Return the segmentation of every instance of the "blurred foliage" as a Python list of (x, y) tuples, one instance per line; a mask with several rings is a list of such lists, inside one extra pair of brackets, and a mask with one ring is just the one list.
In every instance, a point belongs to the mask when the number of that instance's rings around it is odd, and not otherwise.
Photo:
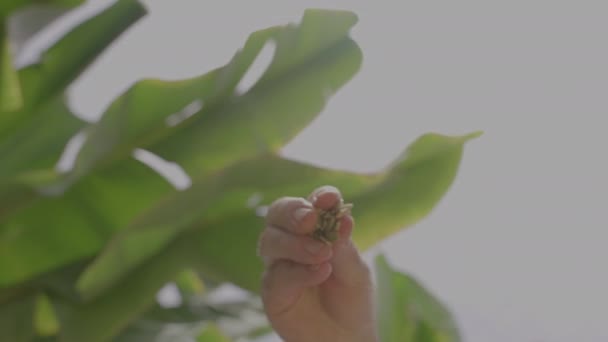
[[(358, 17), (345, 11), (307, 10), (300, 23), (273, 27), (253, 33), (228, 64), (193, 78), (178, 81), (140, 80), (111, 104), (98, 122), (86, 123), (74, 116), (65, 102), (65, 91), (102, 52), (146, 12), (137, 0), (119, 0), (74, 28), (42, 54), (37, 62), (16, 70), (6, 23), (10, 14), (27, 5), (41, 3), (69, 8), (82, 3), (76, 0), (35, 1), (29, 0), (3, 0), (0, 9), (0, 341), (223, 341), (252, 338), (268, 332), (257, 293), (262, 266), (255, 254), (257, 236), (264, 226), (260, 211), (277, 197), (289, 195), (305, 196), (319, 185), (332, 184), (340, 188), (347, 200), (357, 204), (355, 242), (364, 249), (425, 217), (446, 193), (457, 173), (465, 142), (479, 135), (453, 136), (426, 134), (414, 141), (386, 170), (373, 174), (361, 174), (320, 168), (280, 157), (279, 150), (320, 114), (330, 96), (352, 78), (361, 66), (362, 52), (348, 34)], [(384, 259), (377, 259), (382, 341), (459, 341), (446, 310), (414, 281), (391, 269)], [(190, 177), (193, 184), (186, 189), (174, 186), (134, 153), (142, 150), (162, 161), (178, 164)], [(252, 87), (243, 91), (238, 86), (262, 49), (270, 43), (275, 49), (271, 64)], [(232, 283), (250, 292), (247, 300), (217, 303), (209, 299), (222, 283)], [(163, 307), (154, 300), (158, 290), (173, 282), (181, 302), (172, 307)], [(85, 138), (70, 168), (58, 168), (58, 161), (69, 143)], [(251, 315), (263, 319), (252, 325)]]

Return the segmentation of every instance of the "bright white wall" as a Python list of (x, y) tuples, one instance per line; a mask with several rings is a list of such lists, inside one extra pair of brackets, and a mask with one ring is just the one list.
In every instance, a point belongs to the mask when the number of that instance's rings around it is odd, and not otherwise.
[[(608, 206), (606, 115), (608, 82), (608, 47), (606, 43), (608, 4), (603, 1), (580, 0), (442, 1), (311, 1), (261, 0), (255, 1), (149, 0), (150, 15), (125, 34), (72, 89), (74, 108), (85, 117), (96, 117), (112, 98), (140, 77), (182, 78), (192, 76), (225, 63), (253, 30), (298, 19), (305, 7), (352, 9), (361, 17), (353, 35), (366, 53), (362, 71), (333, 98), (323, 115), (285, 149), (288, 156), (327, 166), (363, 171), (379, 170), (417, 136), (428, 131), (456, 134), (482, 129), (486, 135), (468, 145), (458, 179), (447, 196), (427, 220), (379, 245), (395, 265), (416, 275), (454, 310), (468, 342), (608, 341), (605, 318), (608, 301), (606, 213)], [(96, 8), (109, 1), (90, 1), (90, 8)]]

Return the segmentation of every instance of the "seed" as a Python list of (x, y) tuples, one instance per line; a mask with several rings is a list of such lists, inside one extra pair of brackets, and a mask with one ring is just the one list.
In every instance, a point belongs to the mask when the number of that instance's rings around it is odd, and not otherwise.
[(341, 218), (350, 213), (350, 212), (354, 204), (344, 204), (342, 200), (335, 206), (328, 209), (317, 209), (318, 218), (316, 223), (315, 230), (312, 235), (316, 239), (324, 242), (330, 244), (336, 241), (338, 237), (338, 231), (341, 219)]

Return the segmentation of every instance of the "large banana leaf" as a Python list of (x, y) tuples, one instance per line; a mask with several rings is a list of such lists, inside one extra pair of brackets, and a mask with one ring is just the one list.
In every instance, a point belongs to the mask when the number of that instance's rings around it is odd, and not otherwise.
[[(428, 134), (415, 141), (402, 156), (383, 172), (369, 175), (327, 170), (281, 158), (277, 151), (320, 113), (330, 95), (347, 82), (359, 69), (363, 55), (348, 33), (357, 20), (351, 12), (308, 10), (298, 25), (277, 26), (254, 33), (229, 63), (202, 76), (180, 81), (143, 80), (112, 103), (98, 123), (84, 127), (86, 139), (72, 170), (62, 175), (54, 167), (66, 143), (84, 124), (72, 115), (61, 99), (67, 86), (126, 28), (145, 13), (137, 0), (118, 0), (115, 4), (73, 30), (41, 56), (40, 62), (16, 72), (1, 59), (0, 95), (12, 100), (0, 103), (0, 301), (7, 310), (21, 313), (20, 317), (0, 314), (0, 326), (17, 326), (9, 331), (8, 340), (28, 338), (31, 333), (28, 321), (36, 305), (24, 300), (47, 291), (54, 310), (60, 320), (60, 341), (104, 341), (116, 336), (152, 304), (157, 289), (191, 266), (217, 281), (228, 281), (257, 292), (262, 266), (255, 254), (256, 241), (264, 222), (256, 210), (282, 195), (306, 195), (321, 184), (337, 185), (349, 201), (355, 202), (355, 242), (364, 249), (427, 215), (450, 187), (457, 171), (465, 142), (477, 134), (456, 137)], [(140, 147), (181, 165), (195, 181), (191, 188), (180, 193), (150, 168), (132, 158), (133, 151)], [(264, 46), (273, 43), (276, 49), (270, 66), (250, 89), (241, 94), (238, 85)], [(0, 4), (0, 24), (3, 13), (33, 1), (13, 0)], [(183, 117), (189, 112), (185, 120), (177, 122), (169, 120), (177, 113)], [(40, 324), (47, 333), (57, 330), (54, 325)], [(77, 4), (77, 0), (58, 0), (50, 3)], [(259, 197), (260, 203), (246, 204)]]
[[(307, 125), (323, 108), (330, 95), (350, 79), (361, 66), (361, 51), (347, 34), (358, 18), (351, 13), (313, 10), (307, 10), (299, 25), (278, 26), (253, 33), (242, 48), (227, 65), (202, 76), (188, 80), (173, 82), (154, 80), (141, 81), (113, 103), (98, 124), (91, 128), (90, 136), (77, 159), (75, 173), (85, 173), (98, 163), (109, 163), (128, 156), (135, 147), (148, 149), (166, 159), (176, 162), (192, 175), (198, 175), (211, 170), (217, 170), (241, 158), (268, 151), (276, 151)], [(258, 82), (246, 94), (237, 94), (236, 87), (266, 43), (275, 43), (276, 51), (271, 64)], [(167, 118), (194, 103), (200, 103), (203, 107), (194, 116), (174, 127), (166, 124)]]
[[(118, 330), (144, 310), (151, 303), (154, 293), (181, 270), (190, 267), (195, 267), (208, 276), (221, 280), (227, 280), (254, 291), (259, 289), (262, 264), (255, 254), (256, 242), (264, 222), (252, 209), (244, 207), (248, 197), (255, 193), (263, 195), (265, 205), (278, 196), (299, 194), (305, 197), (311, 189), (326, 183), (338, 185), (348, 200), (354, 202), (357, 209), (353, 213), (357, 226), (354, 232), (355, 242), (363, 249), (406, 226), (412, 224), (429, 213), (448, 188), (455, 176), (465, 142), (477, 135), (453, 137), (430, 134), (420, 138), (408, 148), (408, 152), (387, 171), (376, 175), (362, 175), (322, 169), (273, 156), (258, 157), (227, 168), (217, 180), (223, 184), (230, 184), (223, 195), (216, 197), (213, 205), (205, 204), (205, 193), (186, 192), (167, 200), (167, 204), (147, 213), (159, 221), (166, 220), (157, 226), (140, 226), (124, 233), (131, 238), (114, 242), (86, 274), (80, 285), (85, 294), (97, 295), (93, 300), (73, 310), (65, 322), (74, 341), (84, 338), (93, 329), (101, 329), (100, 334)], [(182, 224), (189, 228), (168, 243), (163, 236), (144, 247), (131, 244), (137, 235), (150, 236), (151, 231), (165, 231), (168, 220), (180, 220), (180, 204), (195, 206), (201, 202), (200, 217), (191, 216)], [(100, 322), (96, 317), (101, 312), (114, 312), (113, 316), (100, 318), (105, 325), (86, 325), (89, 320)], [(150, 245), (161, 248), (148, 255)], [(133, 251), (143, 252), (138, 259)], [(184, 213), (193, 211), (191, 207), (183, 209)], [(129, 298), (127, 306), (121, 298)]]
[(375, 265), (377, 284), (377, 315), (378, 329), (381, 342), (401, 342), (405, 341), (418, 342), (460, 342), (460, 336), (455, 324), (448, 310), (413, 278), (393, 269), (384, 256), (376, 256)]
[[(13, 272), (0, 273), (0, 286), (14, 284), (38, 273), (96, 253), (108, 232), (123, 228), (127, 225), (116, 225), (116, 212), (99, 212), (119, 199), (125, 203), (153, 202), (163, 197), (149, 197), (150, 193), (165, 195), (165, 187), (151, 186), (147, 197), (132, 192), (130, 197), (122, 196), (127, 189), (97, 197), (86, 190), (99, 175), (106, 180), (109, 172), (112, 179), (124, 184), (121, 173), (126, 173), (133, 167), (130, 155), (134, 147), (142, 147), (153, 141), (158, 142), (150, 148), (162, 149), (174, 157), (193, 174), (203, 176), (206, 170), (219, 170), (239, 160), (272, 150), (276, 150), (290, 139), (320, 112), (327, 98), (327, 89), (334, 90), (346, 82), (358, 70), (361, 60), (361, 52), (347, 34), (357, 18), (350, 13), (314, 10), (306, 11), (301, 24), (275, 27), (252, 34), (245, 46), (228, 65), (198, 78), (179, 82), (145, 81), (137, 85), (112, 105), (99, 123), (88, 128), (88, 138), (78, 157), (74, 171), (69, 177), (70, 182), (89, 173), (75, 189), (58, 199), (44, 199), (12, 220), (4, 223), (4, 228), (20, 231), (10, 241), (0, 236), (0, 246), (7, 245), (5, 252), (15, 260), (14, 266), (6, 265)], [(276, 41), (277, 49), (273, 63), (260, 81), (245, 94), (235, 94), (235, 88), (265, 43), (270, 40)], [(201, 113), (175, 127), (166, 126), (165, 120), (174, 111), (202, 97), (208, 102)], [(41, 238), (41, 224), (46, 231), (62, 231), (66, 234), (65, 241), (71, 241), (88, 236), (76, 249), (58, 241)], [(47, 214), (33, 214), (47, 212), (52, 208), (56, 222), (35, 222)], [(143, 182), (148, 186), (159, 181), (143, 178), (132, 183), (135, 188)], [(57, 255), (48, 252), (62, 247), (62, 252)], [(322, 36), (317, 33), (319, 27), (326, 30)], [(98, 163), (102, 164), (90, 174), (91, 169)], [(119, 210), (135, 214), (130, 208)], [(40, 251), (32, 256), (31, 249)], [(166, 150), (164, 146), (174, 146)]]

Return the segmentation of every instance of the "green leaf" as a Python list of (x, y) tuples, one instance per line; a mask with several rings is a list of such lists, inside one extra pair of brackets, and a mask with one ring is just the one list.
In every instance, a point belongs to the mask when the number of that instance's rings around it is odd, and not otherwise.
[[(323, 108), (329, 96), (351, 78), (359, 69), (362, 57), (359, 48), (347, 35), (357, 18), (350, 12), (308, 10), (299, 25), (278, 26), (253, 33), (242, 48), (228, 64), (200, 77), (176, 82), (165, 82), (158, 80), (145, 80), (138, 83), (111, 105), (98, 124), (94, 126), (77, 160), (75, 173), (85, 173), (97, 164), (107, 164), (127, 156), (135, 147), (146, 148), (168, 160), (176, 161), (189, 173), (198, 175), (219, 169), (241, 158), (272, 150), (277, 150), (304, 128)], [(276, 42), (276, 52), (271, 65), (261, 79), (246, 94), (238, 94), (236, 87), (265, 45), (270, 42)], [(167, 124), (167, 118), (188, 108), (198, 113), (174, 127)]]
[(21, 92), (21, 87), (17, 71), (14, 69), (12, 55), (10, 44), (6, 30), (4, 21), (0, 19), (0, 126), (5, 124), (4, 122), (11, 119), (11, 113), (20, 109), (23, 104)]
[[(389, 236), (391, 227), (395, 231), (421, 218), (423, 213), (428, 213), (447, 189), (454, 176), (462, 154), (463, 144), (476, 135), (453, 137), (431, 134), (421, 137), (407, 149), (419, 161), (414, 164), (408, 162), (409, 158), (403, 158), (390, 169), (378, 175), (361, 175), (321, 169), (272, 156), (255, 158), (227, 169), (222, 173), (224, 180), (221, 184), (232, 184), (232, 188), (227, 188), (222, 197), (215, 197), (214, 206), (210, 206), (206, 212), (224, 212), (212, 220), (196, 220), (192, 227), (172, 240), (163, 248), (140, 262), (129, 267), (129, 272), (117, 277), (115, 273), (98, 274), (100, 281), (105, 281), (104, 276), (115, 279), (109, 283), (114, 285), (100, 292), (89, 302), (74, 310), (69, 310), (69, 318), (63, 322), (72, 341), (89, 340), (89, 334), (107, 336), (125, 326), (152, 304), (156, 291), (182, 271), (194, 267), (209, 277), (231, 281), (247, 289), (258, 290), (262, 267), (255, 250), (258, 236), (263, 226), (263, 220), (255, 214), (253, 209), (244, 208), (245, 201), (252, 193), (261, 193), (266, 205), (278, 196), (299, 194), (305, 196), (314, 188), (323, 184), (335, 184), (343, 190), (346, 198), (353, 201), (360, 209), (354, 211), (355, 221), (373, 222), (381, 205), (377, 206), (372, 210), (363, 210), (361, 205), (375, 196), (377, 191), (383, 191), (382, 203), (387, 204), (397, 201), (401, 204), (392, 215), (382, 220), (383, 224), (389, 224), (389, 229), (382, 229), (377, 225), (357, 225), (354, 236), (358, 245), (369, 246), (376, 238)], [(399, 201), (404, 192), (414, 192), (409, 202)], [(429, 151), (427, 158), (418, 158), (418, 151)], [(167, 213), (171, 217), (179, 217), (179, 212)], [(119, 269), (125, 270), (122, 264), (114, 264)], [(238, 202), (242, 210), (234, 209)], [(431, 166), (437, 171), (429, 172)]]
[(39, 336), (51, 336), (56, 335), (59, 331), (59, 324), (53, 308), (47, 296), (41, 293), (36, 299), (36, 304), (34, 318), (34, 326), (36, 331)]
[(221, 330), (215, 325), (209, 324), (196, 339), (196, 342), (230, 342), (231, 340), (223, 334)]
[(175, 190), (163, 179), (147, 166), (133, 159), (129, 159), (114, 166), (91, 175), (70, 189), (62, 197), (39, 198), (25, 208), (19, 206), (0, 223), (0, 288), (18, 284), (34, 276), (73, 262), (79, 259), (93, 256), (118, 229), (125, 226), (139, 212), (150, 207), (160, 197)]
[[(215, 142), (205, 143), (193, 140), (181, 147), (200, 154), (199, 164), (206, 157), (212, 169), (258, 152), (247, 139), (250, 127), (257, 130), (256, 136), (268, 137), (278, 146), (282, 145), (317, 114), (320, 107), (319, 88), (342, 85), (358, 69), (361, 58), (360, 51), (354, 42), (346, 36), (349, 27), (348, 22), (354, 23), (354, 16), (348, 13), (336, 12), (308, 11), (300, 27), (304, 27), (303, 32), (312, 31), (306, 26), (318, 23), (317, 17), (336, 21), (325, 26), (335, 28), (323, 38), (313, 38), (321, 45), (310, 45), (310, 39), (303, 41), (302, 53), (293, 55), (298, 62), (284, 64), (294, 66), (280, 78), (275, 71), (273, 78), (255, 86), (237, 101), (232, 98), (236, 85), (268, 38), (273, 36), (292, 47), (291, 38), (297, 43), (301, 33), (296, 26), (277, 27), (254, 33), (230, 64), (203, 77), (170, 85), (147, 81), (134, 88), (124, 103), (142, 103), (136, 116), (127, 122), (135, 123), (133, 132), (146, 132), (154, 127), (149, 110), (164, 108), (162, 102), (184, 105), (211, 79), (217, 79), (211, 83), (209, 101), (205, 103), (209, 115), (200, 115), (202, 120), (173, 127), (174, 133), (166, 139), (181, 139), (190, 127), (199, 127), (206, 132), (194, 133), (196, 139), (206, 139), (204, 135), (215, 136)], [(6, 267), (8, 271), (0, 274), (0, 284), (14, 284), (32, 275), (95, 253), (108, 234), (126, 226), (125, 221), (115, 220), (117, 216), (129, 221), (140, 209), (147, 208), (139, 203), (154, 203), (167, 193), (164, 187), (159, 187), (151, 177), (133, 178), (128, 173), (122, 181), (121, 172), (130, 172), (131, 166), (123, 167), (124, 160), (117, 163), (108, 163), (76, 185), (78, 189), (69, 191), (62, 199), (43, 200), (3, 225), (6, 229), (0, 228), (0, 246), (9, 245), (3, 252), (16, 262)], [(107, 125), (103, 120), (88, 132), (91, 136), (79, 156), (75, 169), (83, 170), (89, 151), (106, 148), (101, 140), (113, 141), (116, 135), (123, 136), (118, 126)], [(303, 90), (302, 97), (294, 90), (291, 103), (282, 102), (282, 107), (268, 112), (262, 109), (256, 117), (240, 118), (240, 111), (257, 107), (254, 92), (259, 92), (261, 102), (276, 103), (271, 91), (278, 90), (281, 98), (280, 88)], [(54, 173), (33, 173), (19, 179), (29, 183), (54, 180)], [(44, 230), (66, 233), (64, 240), (50, 239), (47, 234), (38, 232), (40, 226), (48, 227), (50, 222), (60, 227)], [(122, 112), (109, 116), (122, 100), (119, 99), (109, 110), (107, 120), (121, 119)], [(6, 175), (13, 175), (21, 170), (16, 164), (7, 164)], [(112, 175), (111, 180), (102, 175), (104, 187), (114, 189), (114, 193), (98, 186), (99, 173)], [(283, 48), (279, 61), (289, 61), (288, 52), (298, 50)], [(123, 150), (131, 152), (131, 147), (142, 145), (128, 141)], [(92, 182), (94, 190), (104, 194), (95, 196), (87, 190)], [(225, 135), (217, 133), (225, 129), (236, 138), (227, 139)], [(81, 239), (85, 242), (71, 247), (67, 245)], [(131, 190), (144, 189), (146, 197)], [(108, 132), (95, 138), (96, 130)], [(54, 217), (48, 222), (41, 222), (49, 215)], [(3, 237), (2, 230), (14, 232)], [(112, 151), (120, 151), (117, 145), (113, 145)], [(94, 148), (91, 142), (101, 143)], [(62, 248), (60, 253), (50, 252)], [(151, 101), (149, 106), (143, 101)], [(309, 47), (316, 46), (317, 51)], [(172, 97), (163, 97), (163, 93)]]
[(84, 126), (84, 122), (74, 116), (66, 106), (60, 97), (41, 108), (35, 120), (31, 120), (21, 125), (4, 141), (0, 140), (0, 153), (2, 160), (0, 167), (0, 191), (4, 192), (4, 188), (11, 184), (20, 184), (35, 188), (41, 188), (61, 178), (55, 167), (68, 141)]
[[(242, 198), (238, 198), (238, 193), (228, 192), (225, 196), (245, 201), (245, 194), (261, 194), (266, 205), (280, 196), (307, 196), (312, 189), (325, 184), (331, 184), (340, 188), (347, 201), (355, 204), (353, 215), (356, 225), (353, 235), (355, 243), (364, 250), (394, 233), (414, 224), (430, 213), (449, 188), (456, 175), (463, 150), (463, 144), (478, 134), (455, 137), (432, 134), (427, 134), (416, 140), (408, 149), (404, 156), (384, 172), (374, 175), (360, 175), (320, 169), (284, 160), (254, 162), (239, 170), (235, 168), (232, 179), (240, 183)], [(203, 220), (196, 224), (199, 247), (196, 261), (203, 271), (255, 291), (259, 290), (262, 265), (256, 255), (256, 242), (264, 222), (251, 210), (240, 210), (211, 221)], [(417, 156), (416, 151), (430, 151), (426, 158), (418, 158), (416, 163), (411, 162), (407, 155)]]
[(81, 24), (72, 30), (42, 55), (39, 63), (21, 69), (19, 73), (21, 78), (26, 108), (33, 108), (62, 93), (71, 82), (110, 44), (129, 27), (146, 13), (142, 5), (137, 0), (118, 0), (117, 2), (92, 18)]
[(176, 280), (176, 284), (183, 297), (184, 296), (202, 295), (205, 291), (205, 286), (203, 281), (195, 271), (190, 269), (185, 271), (181, 272)]
[(59, 314), (62, 328), (61, 335), (63, 342), (100, 342), (109, 340), (130, 324), (140, 315), (153, 305), (156, 293), (162, 286), (176, 277), (180, 271), (187, 269), (196, 247), (187, 235), (179, 238), (171, 245), (160, 251), (157, 256), (153, 256), (148, 264), (139, 267), (131, 272), (120, 285), (112, 288), (89, 302), (77, 304), (63, 302), (55, 303)]
[[(177, 134), (147, 147), (151, 151), (166, 159), (178, 162), (190, 175), (199, 175), (208, 170), (218, 170), (241, 158), (269, 152), (276, 152), (305, 127), (322, 111), (330, 95), (344, 85), (360, 68), (362, 57), (359, 47), (348, 35), (350, 29), (357, 21), (356, 16), (349, 12), (314, 10), (307, 10), (299, 26), (291, 25), (254, 33), (248, 41), (249, 45), (260, 46), (270, 40), (276, 43), (276, 53), (267, 71), (249, 91), (242, 95), (237, 95), (221, 103), (207, 107)], [(237, 76), (246, 69), (256, 56), (247, 46), (234, 58), (228, 71)], [(240, 76), (225, 80), (231, 85), (228, 90), (238, 83)], [(320, 28), (324, 30), (321, 35), (316, 31)]]
[(422, 287), (420, 283), (411, 277), (395, 270), (391, 267), (384, 256), (380, 255), (375, 260), (375, 265), (377, 281), (377, 298), (376, 302), (378, 306), (377, 312), (378, 329), (382, 342), (399, 342), (403, 341), (422, 342), (456, 342), (460, 341), (459, 333), (449, 311), (431, 294)]
[(50, 5), (68, 8), (77, 6), (84, 2), (84, 0), (3, 0), (0, 4), (0, 19), (9, 15), (13, 11), (25, 6), (37, 4), (41, 4)]
[[(356, 205), (353, 215), (357, 223), (353, 238), (361, 248), (367, 248), (397, 231), (415, 223), (429, 213), (449, 188), (456, 174), (464, 143), (478, 134), (476, 133), (460, 137), (452, 137), (435, 134), (424, 135), (413, 143), (404, 155), (388, 169), (375, 175), (362, 175), (345, 172), (325, 170), (269, 155), (241, 162), (195, 184), (188, 190), (174, 194), (138, 218), (133, 225), (116, 237), (85, 272), (78, 282), (78, 287), (85, 297), (93, 296), (115, 283), (127, 272), (168, 243), (182, 230), (195, 227), (198, 231), (198, 265), (207, 274), (211, 274), (249, 289), (258, 290), (261, 264), (255, 254), (256, 239), (263, 225), (255, 210), (246, 208), (245, 204), (252, 195), (262, 196), (266, 204), (279, 197), (298, 194), (304, 197), (313, 189), (326, 183), (339, 186), (345, 197)], [(157, 238), (144, 245), (139, 242), (151, 236)]]

